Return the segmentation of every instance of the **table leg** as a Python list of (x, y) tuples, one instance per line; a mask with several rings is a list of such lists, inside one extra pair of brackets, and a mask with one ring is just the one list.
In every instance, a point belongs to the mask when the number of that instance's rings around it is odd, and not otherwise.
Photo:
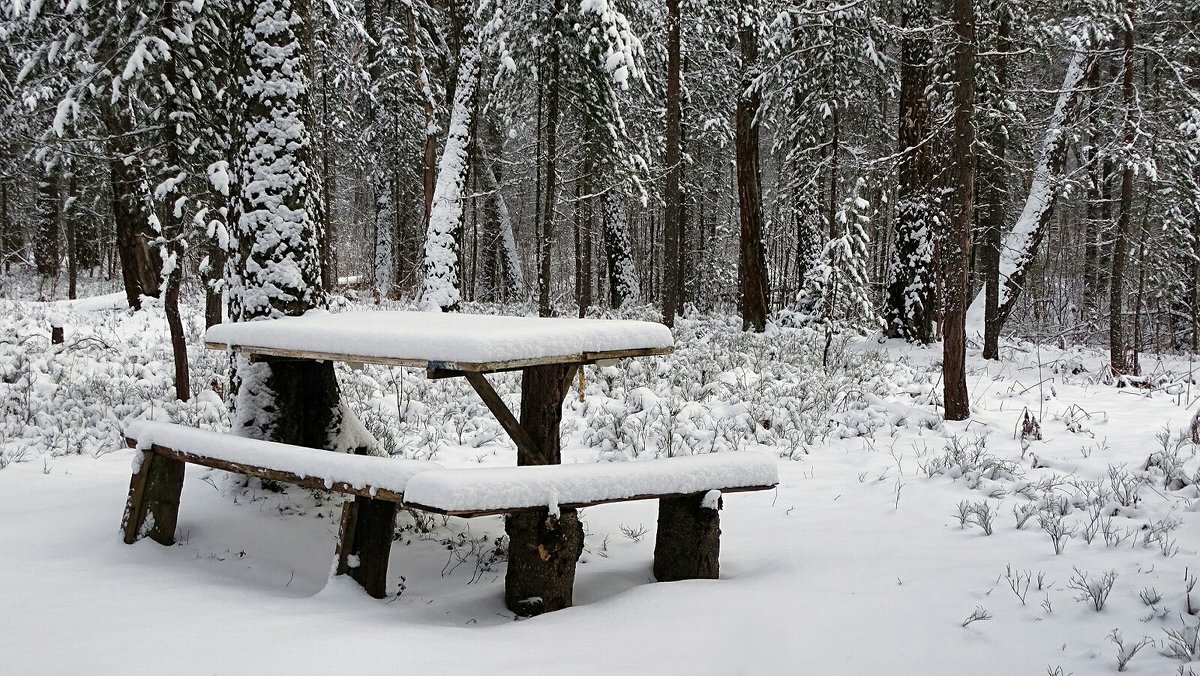
[(398, 506), (391, 502), (358, 496), (343, 503), (343, 508), (337, 554), (337, 574), (348, 574), (354, 579), (374, 598), (385, 598), (387, 593), (386, 587), (389, 556), (395, 530), (395, 520)]
[[(505, 583), (506, 607), (520, 615), (534, 615), (571, 606), (576, 563), (582, 551), (583, 534), (576, 510), (564, 509), (555, 516), (547, 508), (507, 515), (506, 530), (510, 540), (509, 559)], [(562, 405), (574, 371), (574, 365), (553, 364), (530, 367), (523, 370), (520, 423), (533, 443), (532, 449), (518, 449), (518, 465), (558, 464), (561, 460), (560, 428)]]

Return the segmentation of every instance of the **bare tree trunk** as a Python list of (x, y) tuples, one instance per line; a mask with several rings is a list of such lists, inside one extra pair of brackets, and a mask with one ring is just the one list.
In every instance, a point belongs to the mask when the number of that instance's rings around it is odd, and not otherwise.
[[(1118, 376), (1130, 373), (1124, 334), (1123, 306), (1124, 296), (1124, 281), (1133, 195), (1134, 172), (1132, 158), (1126, 156), (1123, 167), (1117, 220), (1114, 237), (1110, 283), (1110, 362), (1113, 373)], [(1134, 52), (1137, 8), (1135, 0), (1129, 0), (1126, 7), (1127, 25), (1124, 37), (1122, 96), (1125, 109), (1124, 134), (1125, 147), (1131, 150), (1136, 138), (1134, 115)]]
[(665, 101), (666, 109), (665, 150), (664, 162), (666, 170), (664, 189), (665, 210), (663, 220), (663, 246), (664, 256), (662, 308), (663, 320), (666, 325), (673, 326), (675, 318), (682, 310), (678, 290), (681, 274), (679, 263), (682, 205), (681, 181), (682, 163), (681, 140), (681, 71), (680, 0), (667, 0), (667, 64)]
[[(172, 183), (163, 193), (159, 187), (155, 189), (158, 217), (166, 250), (169, 253), (164, 284), (164, 308), (173, 352), (176, 397), (182, 401), (190, 400), (190, 381), (186, 343), (179, 305), (179, 298), (184, 266), (184, 225), (182, 215), (177, 208), (177, 200), (183, 198), (180, 187)], [(161, 187), (165, 180), (182, 172), (181, 143), (178, 125), (168, 124), (163, 131), (164, 164), (158, 165), (160, 175), (156, 177)], [(164, 17), (163, 30), (169, 34), (178, 30), (176, 11), (178, 0), (167, 0), (164, 4)], [(163, 76), (176, 92), (183, 89), (174, 59), (166, 60)], [(166, 120), (175, 119), (181, 111), (176, 96), (170, 93), (163, 102)]]
[(1082, 314), (1085, 319), (1089, 318), (1099, 307), (1103, 290), (1103, 281), (1101, 275), (1101, 255), (1103, 235), (1103, 225), (1100, 202), (1106, 197), (1104, 193), (1104, 164), (1095, 149), (1099, 142), (1100, 130), (1096, 119), (1099, 115), (1098, 106), (1100, 78), (1100, 67), (1098, 62), (1092, 64), (1087, 77), (1087, 86), (1090, 92), (1092, 118), (1087, 130), (1088, 145), (1091, 149), (1085, 163), (1090, 165), (1085, 200), (1085, 229)]
[(429, 85), (426, 65), (423, 57), (424, 51), (419, 45), (416, 20), (411, 3), (404, 5), (409, 32), (410, 47), (413, 55), (413, 72), (423, 104), (423, 111), (425, 123), (425, 137), (423, 153), (423, 167), (422, 182), (424, 201), (424, 208), (422, 224), (427, 226), (433, 202), (437, 169), (437, 146), (436, 135), (437, 125), (433, 95)]
[(970, 414), (965, 368), (965, 323), (969, 285), (968, 263), (971, 255), (971, 235), (974, 211), (975, 172), (974, 163), (975, 130), (974, 125), (974, 102), (975, 32), (973, 0), (953, 0), (955, 89), (954, 96), (954, 139), (951, 157), (955, 198), (945, 262), (947, 284), (943, 355), (943, 373), (945, 416), (947, 420), (965, 420)]
[(901, 44), (901, 75), (898, 130), (899, 151), (903, 153), (899, 162), (898, 198), (894, 254), (890, 265), (886, 314), (886, 328), (889, 336), (923, 344), (931, 341), (934, 314), (933, 215), (930, 204), (933, 194), (932, 154), (929, 139), (929, 104), (926, 94), (930, 78), (930, 59), (932, 51), (927, 31), (931, 19), (928, 5), (918, 0), (905, 0), (901, 6), (904, 33)]
[(4, 273), (11, 272), (11, 264), (20, 247), (19, 234), (9, 204), (9, 185), (8, 181), (0, 179), (0, 259), (3, 263)]
[(739, 210), (740, 234), (739, 275), (743, 330), (764, 331), (768, 310), (769, 281), (767, 273), (763, 240), (763, 221), (757, 114), (761, 105), (761, 94), (750, 87), (757, 69), (758, 51), (758, 11), (754, 0), (741, 0), (738, 32), (742, 64), (745, 73), (737, 102), (735, 125), (735, 147)]
[[(549, 48), (550, 76), (547, 84), (545, 169), (542, 229), (539, 245), (540, 250), (539, 283), (539, 316), (547, 317), (552, 315), (550, 303), (551, 259), (554, 234), (554, 225), (557, 197), (556, 193), (557, 187), (557, 127), (559, 119), (560, 55), (560, 46), (558, 40), (550, 40)], [(563, 9), (562, 4), (563, 0), (553, 0), (554, 16), (552, 20), (556, 26)]]
[(75, 300), (77, 296), (77, 290), (79, 254), (77, 226), (78, 212), (79, 187), (77, 172), (72, 170), (68, 178), (68, 197), (64, 208), (63, 221), (65, 232), (65, 241), (67, 257), (68, 279), (68, 299)]
[[(984, 189), (987, 195), (987, 202), (981, 225), (982, 232), (980, 262), (985, 281), (985, 306), (983, 358), (999, 360), (998, 342), (1002, 323), (999, 314), (1000, 273), (999, 266), (1004, 214), (1004, 198), (1007, 193), (1005, 160), (1007, 131), (998, 120), (989, 131), (990, 156), (984, 152), (982, 166), (986, 174)], [(999, 100), (1005, 97), (1007, 85), (1007, 54), (1010, 50), (1011, 10), (1003, 3), (999, 3), (998, 10), (1001, 14), (997, 33), (995, 81), (999, 89), (995, 98)]]
[(573, 209), (575, 257), (575, 295), (578, 317), (583, 318), (593, 303), (591, 247), (592, 205), (595, 198), (591, 196), (595, 164), (593, 158), (596, 152), (595, 135), (590, 126), (585, 126), (580, 145), (581, 159), (579, 165), (579, 175), (575, 182)]
[(57, 169), (52, 170), (42, 167), (42, 174), (38, 177), (36, 207), (37, 217), (34, 253), (35, 266), (38, 274), (44, 277), (56, 277), (59, 269), (60, 251), (60, 236), (62, 209), (62, 200), (59, 175)]
[[(119, 123), (109, 123), (109, 163), (112, 199), (112, 210), (115, 223), (117, 252), (119, 256), (128, 303), (133, 310), (140, 310), (141, 296), (159, 296), (160, 260), (150, 246), (150, 241), (158, 235), (149, 230), (149, 195), (146, 189), (147, 178), (145, 168), (132, 143), (132, 138)], [(110, 113), (109, 118), (117, 119)]]

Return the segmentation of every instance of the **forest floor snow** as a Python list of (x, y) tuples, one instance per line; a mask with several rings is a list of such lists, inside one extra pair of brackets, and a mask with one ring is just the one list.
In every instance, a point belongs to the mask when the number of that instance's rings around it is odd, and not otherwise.
[[(586, 537), (571, 609), (519, 621), (503, 605), (503, 524), (498, 516), (463, 521), (403, 512), (392, 554), (388, 599), (373, 600), (346, 578), (330, 578), (339, 500), (296, 489), (277, 494), (204, 468), (188, 467), (176, 546), (122, 544), (118, 532), (133, 452), (118, 445), (124, 424), (153, 416), (220, 430), (227, 417), (220, 397), (227, 357), (199, 350), (199, 318), (189, 309), (192, 370), (199, 395), (186, 405), (170, 402), (170, 364), (160, 310), (73, 309), (4, 299), (0, 337), (0, 663), (6, 673), (322, 673), (378, 669), (417, 673), (549, 673), (1088, 674), (1115, 672), (1123, 648), (1129, 674), (1200, 674), (1200, 585), (1200, 517), (1200, 459), (1185, 430), (1200, 398), (1199, 372), (1184, 358), (1142, 356), (1157, 389), (1118, 389), (1102, 382), (1103, 356), (1091, 350), (1009, 343), (999, 363), (970, 356), (971, 421), (952, 424), (939, 420), (938, 349), (867, 341), (842, 346), (823, 369), (820, 338), (787, 328), (760, 339), (742, 336), (731, 318), (681, 321), (674, 357), (638, 360), (622, 371), (591, 370), (583, 403), (573, 391), (563, 425), (566, 462), (611, 461), (683, 452), (753, 452), (778, 457), (781, 483), (776, 491), (727, 495), (722, 515), (721, 580), (651, 583), (656, 506), (652, 500), (583, 509)], [(339, 372), (348, 402), (389, 453), (458, 467), (512, 465), (516, 451), (465, 386), (397, 368)], [(65, 314), (66, 346), (49, 347), (49, 314)], [(497, 390), (515, 406), (516, 376), (497, 376)], [(1025, 410), (1041, 429), (1021, 433)]]

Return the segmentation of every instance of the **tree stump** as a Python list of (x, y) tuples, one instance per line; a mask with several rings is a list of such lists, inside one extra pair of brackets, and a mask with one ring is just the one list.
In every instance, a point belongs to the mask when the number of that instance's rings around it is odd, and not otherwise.
[(563, 509), (557, 519), (546, 509), (508, 514), (504, 528), (510, 539), (509, 558), (505, 581), (505, 603), (510, 610), (521, 616), (532, 616), (569, 607), (573, 604), (573, 587), (576, 563), (582, 552), (584, 535), (575, 509)]
[[(689, 579), (719, 579), (719, 510), (722, 502), (719, 497), (712, 503), (706, 500), (706, 493), (695, 493), (683, 497), (660, 498), (656, 541), (654, 555), (653, 574), (658, 581), (673, 581)], [(712, 507), (704, 505), (707, 501)]]
[(355, 580), (374, 598), (384, 598), (387, 593), (386, 587), (389, 557), (395, 529), (395, 521), (398, 505), (392, 502), (359, 496), (344, 503), (339, 536), (337, 574), (348, 574)]
[(173, 545), (177, 523), (180, 498), (184, 479), (185, 463), (158, 455), (151, 450), (142, 451), (141, 465), (131, 478), (130, 489), (122, 522), (122, 527), (125, 543), (131, 544), (147, 536), (163, 545)]
[(65, 338), (64, 329), (64, 325), (62, 319), (56, 316), (52, 316), (50, 320), (51, 332), (51, 344), (62, 344)]

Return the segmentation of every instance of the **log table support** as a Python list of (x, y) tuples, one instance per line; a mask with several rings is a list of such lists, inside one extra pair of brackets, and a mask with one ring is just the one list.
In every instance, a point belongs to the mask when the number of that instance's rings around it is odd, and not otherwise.
[(361, 496), (357, 496), (343, 503), (337, 554), (337, 574), (348, 574), (355, 580), (373, 597), (379, 599), (387, 597), (386, 584), (390, 551), (395, 530), (395, 521), (398, 505), (394, 502)]
[(160, 455), (150, 450), (144, 450), (138, 470), (131, 477), (130, 487), (122, 523), (122, 529), (125, 543), (131, 544), (147, 536), (163, 545), (173, 545), (185, 468), (184, 462)]
[[(583, 534), (576, 510), (565, 509), (553, 516), (548, 508), (507, 515), (505, 528), (510, 540), (508, 565), (505, 582), (506, 607), (519, 615), (534, 615), (571, 606), (576, 563), (582, 551)], [(528, 367), (523, 370), (520, 423), (529, 440), (529, 446), (518, 444), (518, 466), (560, 464), (560, 426), (563, 402), (577, 366), (573, 364), (552, 364)]]
[(660, 498), (656, 541), (654, 553), (653, 574), (658, 581), (674, 581), (688, 579), (719, 579), (719, 539), (720, 535), (719, 512), (721, 501), (719, 494), (706, 499), (707, 493), (697, 493), (676, 497)]

